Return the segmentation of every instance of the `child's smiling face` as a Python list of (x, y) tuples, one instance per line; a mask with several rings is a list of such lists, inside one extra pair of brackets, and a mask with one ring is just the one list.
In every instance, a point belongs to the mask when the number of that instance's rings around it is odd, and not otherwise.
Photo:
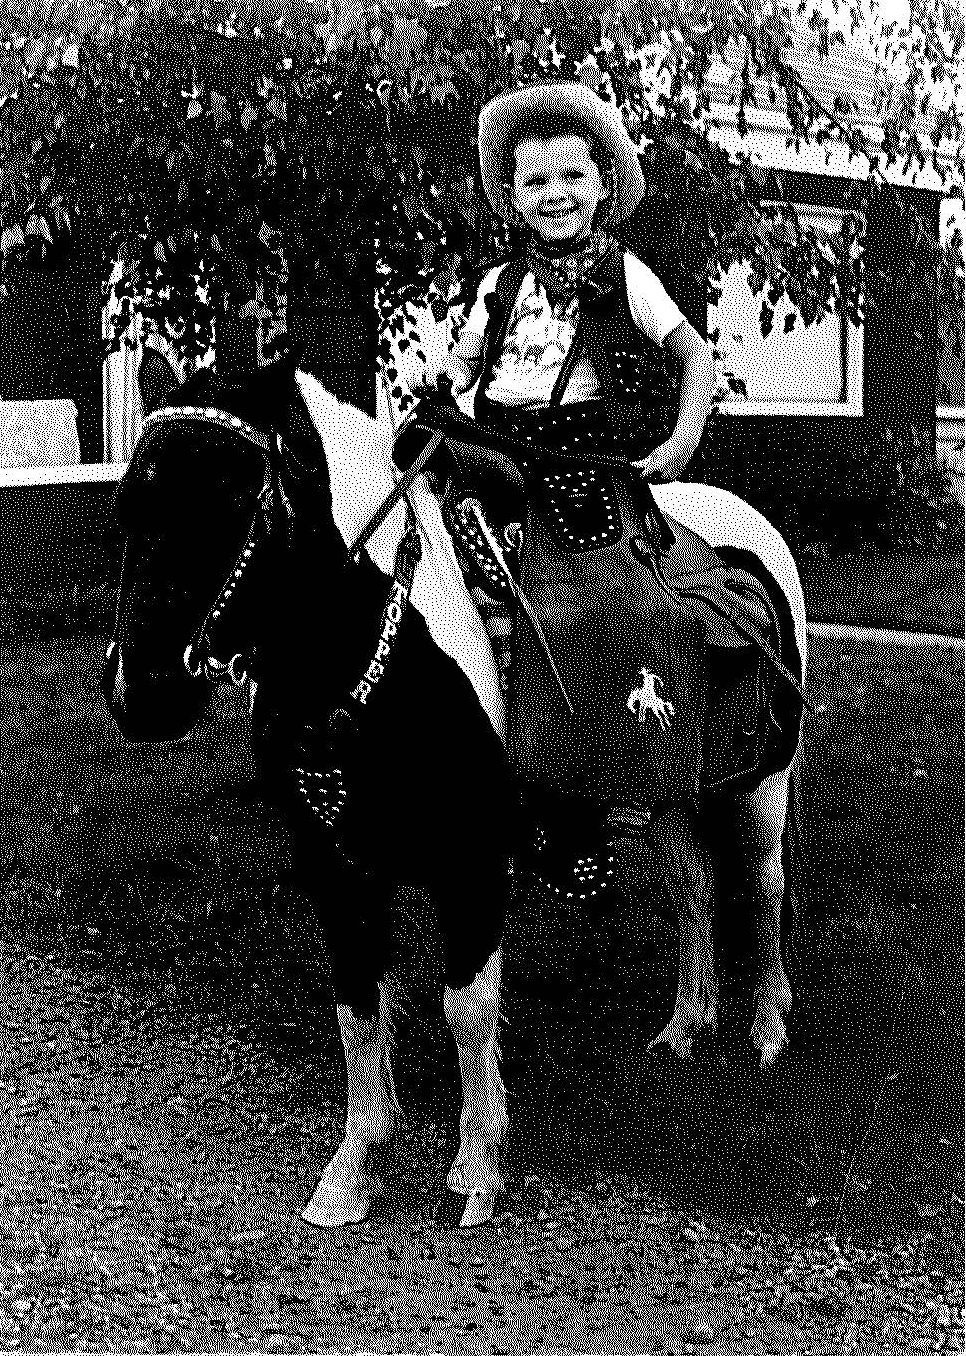
[(515, 167), (512, 189), (512, 203), (524, 223), (548, 245), (563, 246), (581, 243), (590, 233), (596, 211), (606, 195), (600, 172), (591, 155), (585, 140), (579, 135), (563, 135), (546, 138), (528, 138), (520, 141), (515, 148)]

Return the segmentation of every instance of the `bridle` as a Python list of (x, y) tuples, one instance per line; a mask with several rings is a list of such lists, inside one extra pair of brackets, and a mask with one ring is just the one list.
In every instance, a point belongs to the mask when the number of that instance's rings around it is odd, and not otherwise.
[[(245, 541), (206, 615), (184, 651), (184, 666), (189, 676), (218, 684), (229, 681), (240, 687), (248, 678), (252, 658), (237, 652), (225, 663), (212, 652), (218, 633), (254, 560), (291, 513), (281, 484), (279, 471), (283, 458), (282, 440), (275, 431), (268, 435), (245, 420), (218, 407), (185, 405), (159, 408), (144, 419), (139, 450), (160, 426), (189, 423), (219, 426), (242, 438), (262, 454), (263, 478), (258, 500)], [(330, 713), (324, 735), (328, 747), (355, 731), (359, 713), (386, 672), (409, 601), (415, 573), (422, 554), (420, 535), (411, 505), (406, 497), (406, 520), (372, 658), (342, 703)], [(293, 769), (297, 794), (316, 819), (332, 829), (347, 800), (340, 767), (332, 767), (323, 773), (312, 767), (316, 731), (307, 724), (303, 730), (300, 759)], [(117, 643), (128, 589), (124, 588), (126, 549), (114, 631), (107, 653), (109, 657)], [(348, 557), (350, 562), (358, 557), (357, 550)]]
[[(229, 680), (239, 687), (247, 680), (250, 660), (236, 652), (226, 663), (218, 659), (212, 651), (217, 632), (259, 547), (265, 543), (284, 515), (284, 499), (278, 479), (278, 467), (281, 451), (278, 435), (269, 436), (245, 420), (217, 407), (188, 405), (159, 408), (145, 417), (135, 455), (144, 448), (159, 427), (182, 423), (214, 424), (236, 434), (262, 454), (263, 476), (257, 504), (243, 546), (211, 605), (184, 652), (184, 667), (191, 677), (203, 677), (215, 684)], [(126, 547), (114, 631), (107, 652), (109, 657), (118, 643), (120, 626), (130, 582), (126, 586)]]
[(258, 550), (266, 545), (273, 532), (283, 520), (285, 511), (278, 470), (281, 459), (281, 442), (277, 434), (267, 435), (248, 422), (217, 407), (182, 406), (159, 409), (148, 418), (156, 425), (183, 422), (213, 423), (235, 434), (262, 454), (263, 478), (254, 513), (243, 546), (204, 618), (184, 651), (184, 666), (191, 677), (203, 676), (215, 685), (227, 679), (239, 687), (247, 681), (252, 657), (236, 652), (225, 664), (216, 657), (213, 649), (218, 627), (223, 621)]

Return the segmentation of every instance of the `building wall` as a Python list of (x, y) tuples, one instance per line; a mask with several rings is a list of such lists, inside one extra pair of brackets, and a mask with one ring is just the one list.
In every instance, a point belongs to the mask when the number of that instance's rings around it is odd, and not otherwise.
[[(795, 390), (787, 391), (787, 402), (771, 409), (761, 405), (744, 406), (739, 397), (727, 403), (710, 426), (700, 454), (703, 477), (747, 498), (800, 546), (810, 537), (822, 539), (875, 536), (874, 528), (898, 482), (895, 453), (900, 441), (915, 438), (924, 455), (935, 459), (936, 395), (936, 313), (934, 285), (909, 267), (911, 249), (907, 233), (889, 203), (874, 200), (866, 219), (866, 315), (860, 336), (852, 329), (852, 343), (861, 338), (860, 388), (842, 405), (804, 406), (800, 414), (794, 412)], [(846, 207), (854, 180), (785, 171), (782, 184), (789, 199), (799, 205), (829, 208)], [(933, 230), (938, 230), (938, 194), (899, 188), (902, 197), (914, 204)], [(775, 327), (773, 343), (782, 344), (781, 327)]]

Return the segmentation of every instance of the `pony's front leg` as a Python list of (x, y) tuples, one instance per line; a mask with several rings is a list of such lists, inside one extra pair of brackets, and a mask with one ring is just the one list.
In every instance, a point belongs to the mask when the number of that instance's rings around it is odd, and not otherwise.
[(460, 988), (444, 988), (444, 1010), (457, 1047), (463, 1090), (459, 1153), (446, 1178), (450, 1190), (469, 1197), (460, 1226), (469, 1227), (492, 1220), (496, 1200), (504, 1184), (499, 1169), (499, 1150), (508, 1125), (505, 1091), (499, 1069), (498, 1026), (500, 1008), (501, 950), (497, 948), (472, 982)]
[(336, 1009), (346, 1061), (348, 1090), (346, 1127), (343, 1140), (326, 1167), (314, 1193), (302, 1216), (306, 1222), (328, 1228), (363, 1221), (381, 1190), (381, 1183), (372, 1168), (373, 1151), (390, 1137), (398, 1121), (400, 1110), (393, 1083), (390, 1061), (391, 1016), (387, 985), (379, 984), (379, 1009), (371, 1016), (357, 1016), (349, 1004), (338, 1004)]
[(653, 823), (651, 839), (666, 887), (677, 914), (679, 930), (679, 978), (675, 1007), (670, 1021), (650, 1043), (649, 1050), (667, 1047), (682, 1059), (691, 1059), (695, 1039), (706, 1030), (716, 1031), (718, 990), (714, 959), (712, 920), (713, 881), (709, 854), (696, 836), (692, 817), (683, 808), (669, 808), (659, 815)]
[(783, 840), (789, 803), (790, 769), (769, 776), (753, 791), (738, 800), (738, 830), (743, 852), (749, 867), (758, 955), (758, 971), (755, 989), (755, 1015), (751, 1033), (752, 1042), (760, 1056), (762, 1069), (774, 1064), (788, 1042), (785, 1019), (792, 1008), (792, 993), (782, 957), (782, 918), (786, 887), (783, 857)]

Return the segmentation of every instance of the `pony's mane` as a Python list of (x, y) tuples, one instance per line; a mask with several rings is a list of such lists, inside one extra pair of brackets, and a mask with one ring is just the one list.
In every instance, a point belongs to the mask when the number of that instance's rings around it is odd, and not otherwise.
[(217, 408), (239, 417), (266, 434), (281, 423), (291, 395), (297, 356), (292, 353), (252, 372), (230, 372), (222, 375), (213, 368), (202, 368), (193, 373), (171, 396), (168, 403), (173, 406), (194, 405)]

